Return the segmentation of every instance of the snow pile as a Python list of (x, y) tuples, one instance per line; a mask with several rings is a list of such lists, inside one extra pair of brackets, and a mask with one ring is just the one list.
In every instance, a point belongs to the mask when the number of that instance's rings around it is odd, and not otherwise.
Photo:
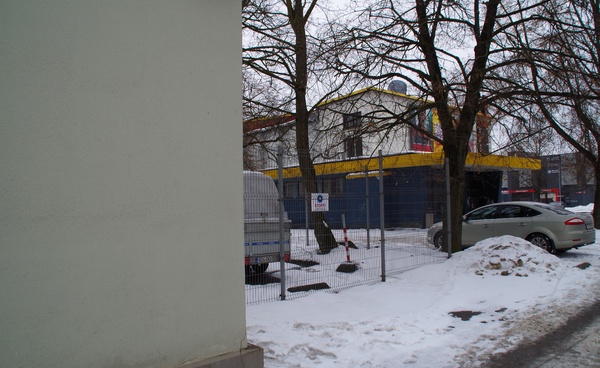
[(566, 208), (568, 210), (577, 213), (592, 213), (594, 206), (594, 204), (587, 204), (589, 205), (578, 206)]
[(456, 256), (456, 262), (460, 263), (460, 267), (470, 270), (479, 276), (492, 276), (496, 275), (507, 276), (527, 277), (535, 273), (544, 273), (551, 277), (562, 272), (564, 267), (560, 259), (553, 255), (523, 239), (511, 236), (502, 236), (484, 240), (469, 248)]

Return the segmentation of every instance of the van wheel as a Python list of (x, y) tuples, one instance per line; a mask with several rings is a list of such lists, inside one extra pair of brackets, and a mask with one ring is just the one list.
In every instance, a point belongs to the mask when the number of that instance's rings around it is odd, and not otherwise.
[(536, 233), (529, 235), (526, 239), (534, 245), (546, 250), (548, 253), (552, 254), (556, 254), (556, 250), (554, 245), (552, 241), (546, 235), (538, 233)]
[(268, 267), (268, 263), (261, 263), (263, 264), (246, 265), (245, 268), (245, 274), (247, 275), (260, 274), (264, 273), (267, 269)]

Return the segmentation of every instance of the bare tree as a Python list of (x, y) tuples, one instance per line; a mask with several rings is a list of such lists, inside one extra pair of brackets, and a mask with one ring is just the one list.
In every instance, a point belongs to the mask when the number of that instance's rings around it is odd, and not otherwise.
[[(507, 58), (505, 54), (512, 52), (503, 48), (501, 41), (513, 23), (525, 21), (527, 13), (539, 6), (536, 0), (517, 6), (518, 1), (504, 4), (497, 0), (482, 2), (430, 0), (416, 0), (411, 3), (389, 0), (378, 0), (366, 5), (349, 21), (344, 21), (355, 25), (337, 32), (337, 51), (330, 65), (341, 73), (354, 73), (376, 81), (389, 81), (392, 77), (404, 80), (419, 98), (412, 109), (397, 119), (397, 124), (411, 124), (410, 114), (422, 109), (435, 109), (438, 115), (443, 137), (437, 137), (430, 132), (421, 131), (442, 143), (445, 156), (449, 160), (451, 205), (454, 210), (449, 225), (452, 231), (451, 248), (453, 252), (461, 250), (462, 225), (465, 185), (465, 164), (473, 131), (478, 115), (496, 106), (496, 101), (511, 96), (515, 91), (507, 89), (495, 89), (496, 70), (503, 68), (506, 62), (514, 62), (514, 58)], [(523, 14), (516, 19), (514, 14)]]
[[(525, 78), (531, 81), (527, 86), (531, 89), (523, 92), (523, 101), (534, 103), (538, 107), (540, 114), (554, 130), (559, 135), (590, 162), (594, 169), (596, 188), (594, 199), (595, 203), (600, 203), (600, 125), (598, 118), (600, 111), (600, 12), (598, 0), (553, 0), (547, 2), (539, 9), (535, 23), (528, 27), (523, 24), (516, 27), (512, 41), (522, 59)], [(600, 228), (600, 206), (594, 206), (593, 214), (596, 228)]]
[[(313, 160), (310, 155), (309, 120), (310, 113), (321, 100), (341, 87), (329, 84), (324, 92), (321, 78), (325, 78), (325, 72), (319, 64), (322, 41), (316, 37), (316, 31), (312, 31), (310, 21), (318, 8), (318, 0), (247, 0), (243, 13), (243, 23), (246, 40), (243, 52), (243, 62), (248, 74), (253, 75), (252, 91), (261, 91), (255, 94), (247, 93), (244, 100), (250, 105), (259, 105), (259, 111), (268, 115), (294, 115), (295, 147), (302, 177), (308, 194), (317, 192), (317, 183)], [(327, 253), (338, 245), (323, 212), (311, 212), (311, 222), (321, 253)], [(309, 88), (313, 91), (322, 91), (321, 95), (316, 97), (316, 101), (309, 102)]]
[[(503, 105), (503, 110), (511, 114), (499, 118), (496, 122), (493, 138), (496, 149), (494, 152), (500, 152), (507, 155), (535, 158), (540, 158), (544, 156), (555, 155), (567, 152), (564, 140), (553, 131), (537, 107), (529, 102), (522, 105), (522, 101), (519, 97), (496, 102)], [(520, 170), (507, 172), (511, 178), (518, 176), (518, 188), (526, 187), (533, 189), (533, 200), (540, 200), (547, 185), (544, 173), (540, 170)], [(512, 180), (513, 186), (516, 181)]]

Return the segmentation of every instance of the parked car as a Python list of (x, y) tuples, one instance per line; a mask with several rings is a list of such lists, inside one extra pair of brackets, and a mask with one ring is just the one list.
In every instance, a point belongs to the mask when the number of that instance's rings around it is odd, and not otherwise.
[[(511, 235), (525, 239), (551, 253), (561, 252), (595, 242), (595, 231), (593, 217), (587, 213), (575, 213), (557, 206), (534, 202), (506, 202), (483, 206), (472, 211), (463, 216), (462, 233), (462, 244), (463, 248), (474, 245), (477, 241), (496, 236)], [(441, 250), (443, 233), (441, 221), (431, 226), (428, 231), (428, 242)]]
[(280, 262), (282, 251), (280, 244), (280, 227), (283, 226), (283, 257), (285, 262), (290, 259), (290, 252), (291, 222), (284, 211), (283, 223), (280, 225), (279, 210), (279, 197), (278, 190), (272, 178), (259, 172), (244, 171), (244, 261), (246, 274), (262, 274), (267, 270), (269, 263)]

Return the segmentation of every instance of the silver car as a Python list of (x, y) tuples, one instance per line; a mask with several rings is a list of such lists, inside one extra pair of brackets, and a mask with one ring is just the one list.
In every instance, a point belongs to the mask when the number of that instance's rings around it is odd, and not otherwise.
[[(535, 202), (505, 202), (483, 206), (463, 215), (462, 234), (462, 248), (474, 245), (477, 241), (496, 236), (511, 235), (525, 239), (551, 253), (561, 252), (595, 242), (595, 231), (593, 217), (588, 213), (574, 213), (559, 207)], [(433, 225), (428, 231), (428, 242), (437, 248), (441, 248), (443, 235), (442, 222)]]

